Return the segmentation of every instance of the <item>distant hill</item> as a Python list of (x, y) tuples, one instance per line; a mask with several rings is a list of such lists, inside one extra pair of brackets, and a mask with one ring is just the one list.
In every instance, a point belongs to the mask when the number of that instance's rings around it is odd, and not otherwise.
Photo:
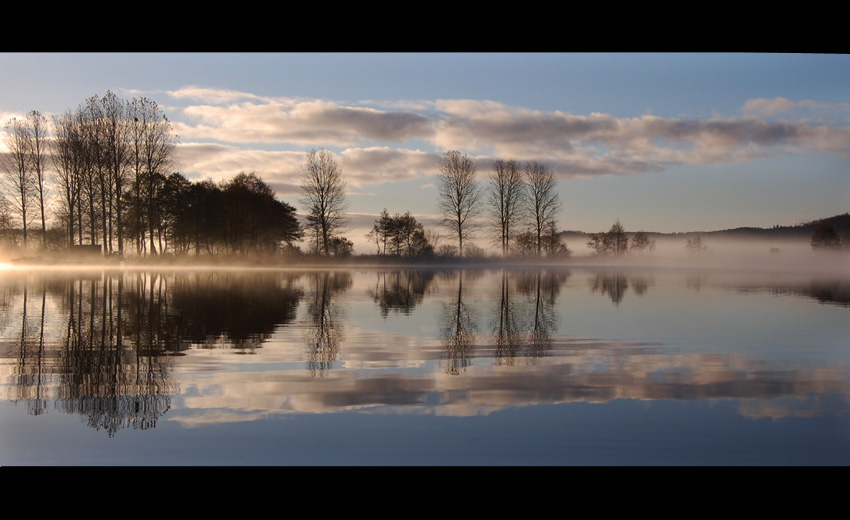
[[(832, 225), (836, 232), (840, 236), (850, 233), (850, 213), (843, 214), (790, 226), (775, 226), (770, 228), (743, 227), (714, 231), (697, 231), (673, 233), (665, 233), (646, 231), (650, 237), (677, 237), (697, 234), (720, 238), (755, 237), (778, 239), (810, 239), (816, 228), (822, 224)], [(590, 232), (576, 231), (571, 230), (561, 232), (561, 236), (566, 239), (581, 239), (589, 236)], [(628, 234), (633, 234), (636, 230), (627, 230)]]
[(745, 235), (748, 236), (758, 236), (766, 238), (799, 238), (810, 239), (816, 228), (822, 224), (827, 224), (832, 226), (840, 237), (850, 232), (850, 213), (843, 214), (791, 226), (775, 226), (771, 228), (762, 228), (744, 227), (704, 233), (709, 236), (732, 237)]

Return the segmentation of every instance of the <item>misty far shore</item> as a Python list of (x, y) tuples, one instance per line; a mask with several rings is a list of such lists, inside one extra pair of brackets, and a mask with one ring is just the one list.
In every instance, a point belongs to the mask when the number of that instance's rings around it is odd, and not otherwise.
[(806, 239), (768, 239), (756, 236), (706, 239), (706, 251), (692, 255), (685, 250), (683, 235), (676, 237), (655, 237), (657, 246), (653, 252), (632, 253), (618, 256), (593, 254), (590, 250), (576, 252), (577, 247), (586, 245), (565, 240), (574, 253), (564, 258), (506, 257), (492, 255), (476, 257), (407, 257), (390, 255), (358, 254), (345, 257), (330, 257), (306, 254), (256, 256), (216, 255), (185, 255), (131, 256), (125, 258), (93, 257), (76, 258), (66, 252), (47, 252), (43, 254), (23, 257), (10, 256), (9, 251), (0, 252), (0, 261), (21, 268), (108, 268), (112, 269), (177, 268), (207, 269), (238, 268), (300, 269), (369, 268), (386, 269), (427, 268), (577, 268), (718, 269), (819, 273), (833, 275), (850, 275), (850, 255), (846, 250), (830, 251), (813, 250)]
[[(850, 213), (790, 226), (775, 226), (771, 228), (740, 228), (703, 232), (644, 232), (653, 242), (652, 250), (613, 255), (597, 253), (587, 245), (592, 233), (580, 231), (561, 231), (560, 236), (571, 252), (567, 257), (506, 256), (492, 251), (469, 257), (432, 255), (412, 257), (365, 252), (342, 256), (328, 256), (299, 252), (261, 255), (193, 254), (162, 254), (154, 256), (88, 254), (75, 254), (65, 250), (28, 250), (18, 247), (0, 247), (0, 262), (24, 268), (50, 267), (55, 268), (172, 268), (216, 269), (229, 268), (273, 268), (323, 269), (332, 268), (412, 268), (539, 267), (662, 268), (764, 270), (807, 272), (841, 275), (850, 274), (850, 251), (846, 248), (831, 250), (815, 250), (811, 243), (812, 231), (827, 223), (843, 236), (850, 233)], [(687, 249), (686, 243), (698, 236), (706, 248), (696, 253)], [(630, 230), (627, 235), (634, 236), (635, 232)]]

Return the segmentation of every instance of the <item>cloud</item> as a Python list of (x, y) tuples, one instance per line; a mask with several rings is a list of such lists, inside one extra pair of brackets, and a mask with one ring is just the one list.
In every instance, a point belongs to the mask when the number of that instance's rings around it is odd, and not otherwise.
[[(235, 146), (212, 143), (188, 143), (178, 145), (176, 155), (182, 172), (196, 172), (186, 176), (194, 180), (210, 178), (215, 181), (225, 180), (242, 171), (255, 172), (276, 189), (279, 196), (297, 194), (301, 179), (302, 166), (306, 160), (306, 153), (301, 151), (266, 151), (240, 148)], [(438, 168), (439, 154), (415, 150), (395, 149), (387, 147), (350, 148), (335, 156), (350, 187), (389, 182), (409, 181), (433, 174)]]
[(325, 100), (263, 97), (234, 91), (189, 87), (171, 92), (175, 99), (203, 102), (186, 106), (174, 127), (182, 142), (215, 141), (227, 146), (203, 148), (199, 143), (183, 150), (200, 176), (217, 176), (227, 172), (255, 170), (265, 178), (271, 176), (282, 185), (297, 183), (304, 152), (317, 148), (335, 149), (350, 184), (359, 185), (410, 180), (437, 174), (440, 154), (451, 148), (472, 155), (481, 169), (489, 170), (495, 158), (511, 158), (519, 161), (536, 160), (551, 166), (561, 178), (609, 174), (630, 174), (661, 170), (677, 165), (726, 164), (757, 160), (780, 154), (846, 154), (850, 148), (850, 128), (838, 124), (804, 119), (775, 121), (766, 119), (764, 114), (779, 114), (797, 107), (842, 108), (810, 101), (792, 102), (784, 98), (747, 100), (741, 116), (717, 116), (710, 118), (662, 117), (649, 114), (623, 119), (605, 113), (575, 114), (525, 109), (493, 101), (467, 99), (406, 102), (380, 102), (382, 108), (348, 105)]
[(187, 89), (173, 92), (174, 97), (204, 100), (207, 104), (189, 105), (182, 111), (187, 120), (174, 125), (176, 132), (183, 137), (191, 139), (213, 139), (225, 142), (248, 143), (291, 143), (303, 145), (320, 144), (324, 146), (349, 146), (372, 139), (393, 142), (430, 137), (434, 130), (433, 123), (429, 118), (411, 111), (388, 111), (365, 107), (345, 106), (330, 101), (286, 98), (262, 98), (232, 91), (216, 91), (208, 89)]
[(398, 149), (387, 147), (372, 147), (368, 148), (347, 149), (341, 153), (341, 162), (347, 178), (356, 184), (362, 184), (407, 181), (434, 174), (439, 168), (440, 154), (414, 150)]
[(216, 182), (229, 179), (239, 172), (256, 172), (266, 182), (278, 189), (278, 195), (290, 195), (297, 192), (296, 188), (300, 183), (300, 168), (306, 157), (304, 152), (248, 150), (226, 145), (216, 144), (189, 143), (177, 145), (176, 157), (182, 171), (192, 180), (212, 179)]
[(258, 100), (269, 99), (252, 94), (232, 90), (211, 88), (195, 86), (187, 86), (173, 91), (169, 91), (168, 95), (180, 100), (197, 100), (202, 102), (215, 104), (230, 103), (245, 99)]
[(823, 103), (810, 100), (806, 100), (795, 102), (783, 97), (777, 97), (772, 99), (762, 98), (756, 98), (747, 100), (744, 105), (742, 110), (744, 114), (763, 116), (773, 116), (778, 114), (790, 112), (796, 108), (802, 108), (819, 110), (842, 111), (850, 111), (850, 103)]

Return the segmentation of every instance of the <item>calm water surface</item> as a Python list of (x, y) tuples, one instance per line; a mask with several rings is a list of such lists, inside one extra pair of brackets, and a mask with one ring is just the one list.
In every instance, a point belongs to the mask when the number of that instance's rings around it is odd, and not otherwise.
[(850, 371), (850, 279), (794, 273), (761, 273), (676, 269), (363, 269), (347, 270), (5, 271), (0, 281), (0, 465), (773, 465), (850, 465)]

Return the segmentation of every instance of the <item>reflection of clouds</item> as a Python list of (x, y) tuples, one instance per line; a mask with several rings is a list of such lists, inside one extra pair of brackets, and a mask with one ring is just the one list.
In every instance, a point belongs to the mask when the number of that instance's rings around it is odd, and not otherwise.
[[(247, 292), (274, 308), (273, 317), (257, 322), (251, 332), (262, 332), (262, 346), (251, 356), (234, 356), (236, 342), (222, 342), (216, 349), (180, 348), (180, 357), (156, 355), (161, 352), (138, 340), (131, 325), (141, 315), (124, 310), (124, 322), (107, 319), (104, 295), (124, 296), (113, 301), (138, 302), (133, 308), (149, 313), (153, 286), (169, 288), (163, 295), (178, 295), (195, 276), (138, 278), (138, 284), (102, 286), (101, 275), (48, 290), (46, 299), (40, 290), (30, 290), (24, 349), (20, 342), (24, 294), (20, 279), (9, 285), (0, 284), (4, 339), (0, 340), (0, 391), (8, 399), (53, 399), (61, 387), (85, 397), (164, 396), (163, 400), (123, 399), (113, 409), (104, 401), (80, 399), (63, 404), (86, 407), (94, 426), (116, 427), (103, 418), (127, 418), (139, 424), (168, 410), (167, 418), (187, 425), (256, 420), (289, 414), (349, 412), (470, 416), (516, 407), (577, 402), (606, 403), (619, 399), (685, 401), (727, 400), (737, 403), (741, 414), (748, 417), (805, 417), (848, 412), (847, 363), (775, 361), (772, 350), (740, 355), (727, 335), (738, 329), (725, 329), (722, 335), (700, 337), (700, 343), (721, 342), (718, 353), (673, 352), (663, 345), (576, 339), (556, 334), (556, 321), (533, 321), (537, 309), (545, 319), (570, 319), (571, 328), (580, 328), (578, 307), (595, 298), (587, 293), (596, 271), (576, 275), (579, 283), (569, 284), (565, 272), (477, 269), (401, 278), (405, 290), (418, 287), (399, 301), (387, 300), (388, 308), (406, 311), (383, 318), (374, 301), (375, 272), (292, 272), (290, 276), (239, 277)], [(653, 311), (663, 316), (681, 304), (676, 298), (684, 292), (698, 312), (726, 302), (741, 303), (741, 312), (751, 311), (753, 330), (761, 332), (759, 319), (776, 320), (770, 298), (757, 298), (749, 308), (747, 292), (776, 291), (804, 303), (828, 293), (834, 299), (846, 289), (846, 282), (813, 281), (810, 276), (742, 279), (714, 272), (698, 277), (702, 288), (722, 287), (727, 291), (687, 291), (687, 273), (676, 272), (656, 285), (653, 277), (646, 280)], [(133, 356), (122, 361), (122, 379), (99, 367), (116, 366), (98, 361), (102, 352), (79, 341), (91, 333), (100, 338), (109, 323), (123, 323), (124, 349)], [(166, 306), (181, 313), (161, 313), (143, 323), (159, 327), (173, 317), (206, 316), (183, 295)], [(528, 346), (534, 323), (548, 324), (545, 357), (515, 349)], [(89, 294), (98, 294), (95, 313), (76, 325), (81, 335), (66, 337), (69, 320), (91, 310)], [(48, 349), (38, 350), (43, 303), (52, 320), (45, 327)], [(646, 302), (633, 297), (624, 308), (600, 310), (623, 316)], [(141, 367), (130, 345), (147, 345), (144, 358), (154, 364)], [(824, 345), (818, 353), (844, 338), (824, 330)], [(828, 308), (816, 316), (831, 320), (846, 309)], [(90, 386), (99, 373), (118, 386)], [(586, 334), (604, 338), (618, 336), (608, 328)], [(57, 381), (61, 374), (84, 377), (85, 382)], [(629, 290), (638, 292), (638, 277), (628, 272)], [(225, 319), (213, 312), (212, 326), (223, 327)], [(69, 351), (75, 358), (61, 356), (67, 340), (74, 340)], [(576, 314), (567, 316), (559, 302), (575, 307)], [(236, 282), (229, 277), (220, 277), (220, 289)], [(388, 277), (378, 288), (396, 290)], [(154, 386), (138, 386), (152, 375)], [(246, 306), (237, 303), (229, 308), (247, 311)], [(228, 318), (244, 321), (235, 310)], [(214, 301), (222, 292), (207, 291)], [(708, 328), (687, 329), (703, 335)], [(811, 332), (802, 321), (801, 334)], [(157, 414), (140, 414), (144, 407)], [(808, 311), (823, 308), (810, 303)]]
[(739, 403), (738, 411), (742, 416), (752, 419), (768, 418), (774, 420), (789, 418), (801, 418), (805, 419), (826, 416), (841, 416), (847, 412), (846, 401), (826, 400), (815, 396), (803, 398), (798, 397), (778, 399), (744, 401)]
[[(298, 370), (269, 372), (194, 373), (190, 377), (185, 402), (193, 421), (201, 421), (197, 412), (209, 413), (211, 423), (222, 419), (222, 410), (231, 410), (239, 420), (266, 415), (283, 415), (297, 413), (327, 413), (356, 410), (460, 416), (482, 415), (505, 409), (546, 404), (583, 403), (607, 403), (618, 399), (691, 401), (732, 400), (738, 402), (742, 414), (751, 417), (798, 417), (847, 413), (850, 400), (850, 386), (846, 367), (804, 366), (748, 358), (739, 354), (664, 354), (659, 346), (576, 340), (554, 344), (550, 356), (534, 366), (500, 366), (491, 359), (476, 358), (477, 362), (468, 364), (462, 377), (447, 373), (437, 361), (445, 354), (436, 349), (419, 351), (429, 355), (421, 364), (428, 369), (409, 372), (375, 370), (371, 368), (330, 371), (322, 380)], [(493, 352), (492, 347), (478, 345), (476, 352)]]

